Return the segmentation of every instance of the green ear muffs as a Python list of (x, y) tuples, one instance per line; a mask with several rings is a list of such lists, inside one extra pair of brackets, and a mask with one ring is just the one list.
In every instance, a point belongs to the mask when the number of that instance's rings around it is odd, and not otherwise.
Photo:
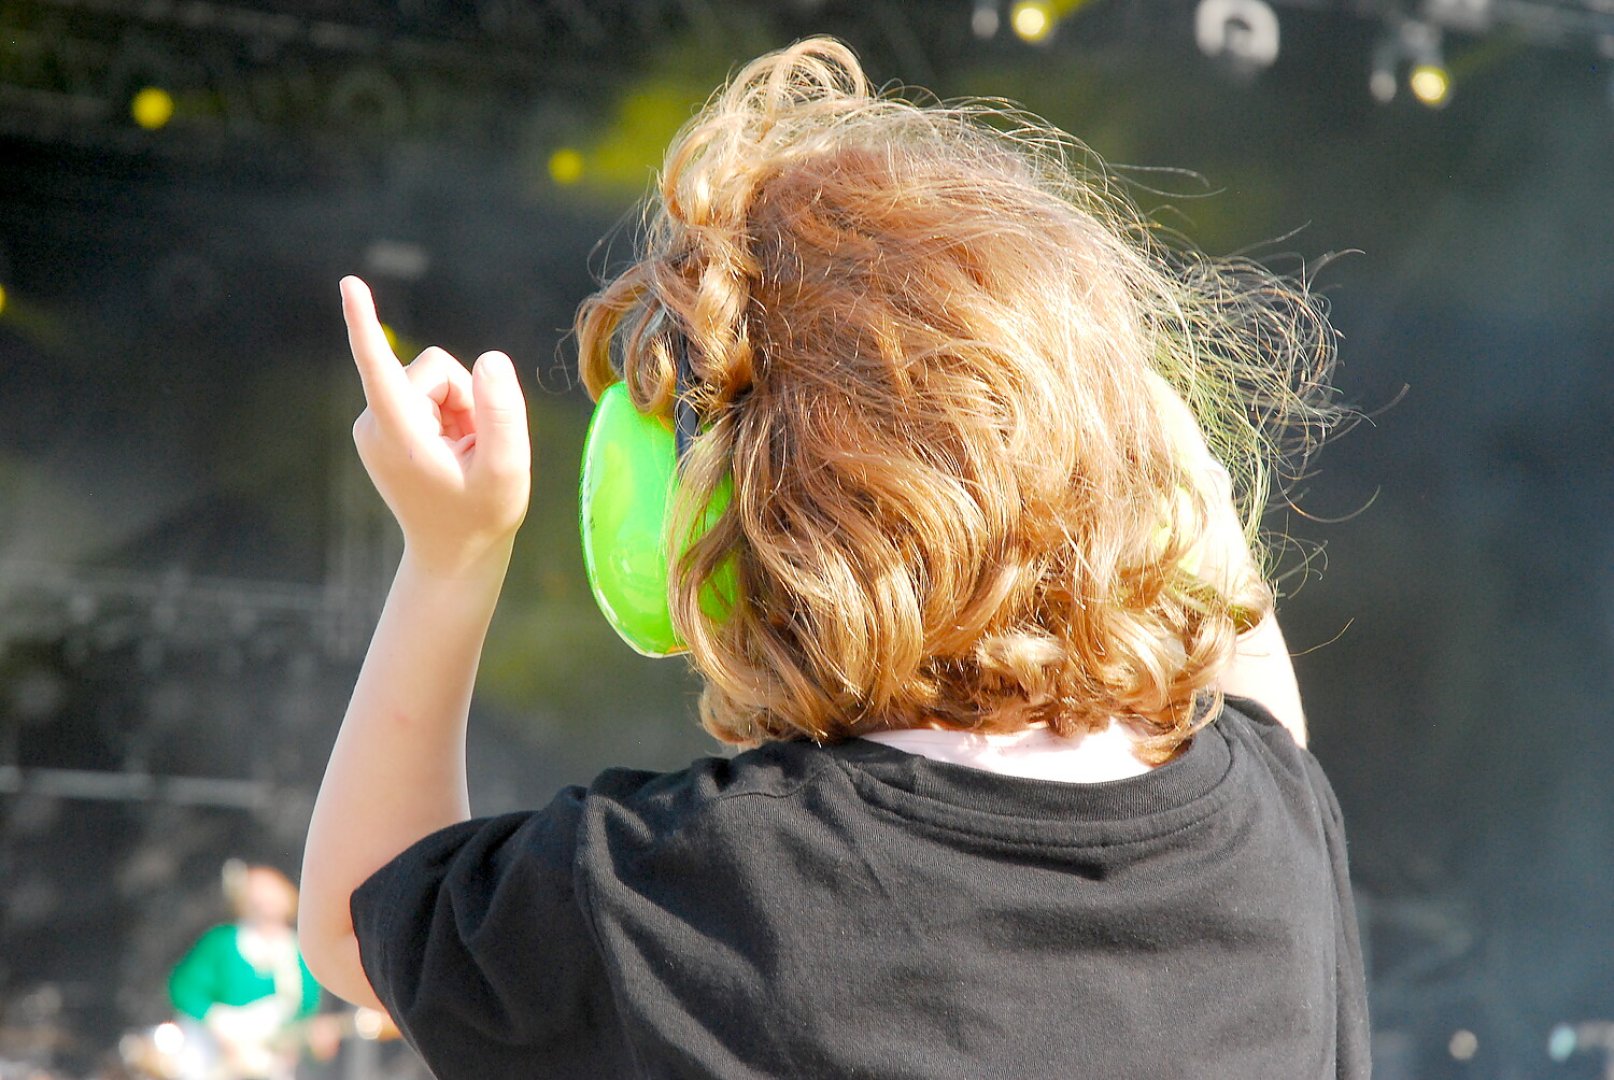
[[(672, 552), (668, 516), (675, 487), (681, 440), (667, 421), (638, 412), (624, 383), (615, 383), (600, 395), (585, 438), (580, 488), (580, 526), (585, 565), (592, 592), (607, 621), (630, 646), (643, 655), (660, 658), (685, 651), (686, 646), (673, 628), (669, 602), (669, 556)], [(735, 591), (731, 563), (714, 575), (702, 597), (702, 610), (714, 618), (722, 618)], [(730, 500), (731, 484), (727, 480), (713, 495), (701, 529), (710, 528)]]

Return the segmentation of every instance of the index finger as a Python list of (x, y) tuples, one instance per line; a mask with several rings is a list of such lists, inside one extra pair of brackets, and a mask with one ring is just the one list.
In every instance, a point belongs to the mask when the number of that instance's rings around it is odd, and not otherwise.
[(410, 387), (399, 360), (393, 352), (376, 312), (373, 296), (365, 282), (354, 276), (346, 276), (340, 282), (344, 314), (352, 353), (370, 408), (388, 421), (399, 415), (402, 399)]

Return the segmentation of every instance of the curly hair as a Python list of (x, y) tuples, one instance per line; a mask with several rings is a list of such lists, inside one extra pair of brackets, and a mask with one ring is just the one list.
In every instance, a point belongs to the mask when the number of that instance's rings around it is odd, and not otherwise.
[[(698, 538), (673, 546), (672, 616), (704, 681), (701, 721), (720, 740), (742, 744), (789, 737), (831, 741), (874, 730), (929, 726), (998, 733), (1039, 723), (1068, 736), (1126, 717), (1147, 733), (1140, 753), (1162, 762), (1207, 718), (1239, 631), (1268, 614), (1274, 599), (1256, 561), (1245, 557), (1221, 573), (1198, 572), (1200, 541), (1229, 511), (1225, 472), (1197, 467), (1166, 412), (1174, 390), (1237, 491), (1241, 553), (1248, 551), (1275, 477), (1292, 470), (1335, 416), (1328, 387), (1334, 344), (1321, 304), (1304, 288), (1245, 261), (1220, 261), (1164, 244), (1090, 152), (1067, 135), (1002, 103), (910, 101), (870, 86), (856, 58), (841, 42), (817, 37), (759, 58), (740, 71), (674, 138), (649, 205), (636, 260), (582, 303), (577, 318), (581, 376), (592, 395), (623, 379), (640, 411), (667, 416), (681, 393), (702, 424), (681, 464), (672, 535)], [(732, 476), (733, 499), (704, 534), (696, 524), (724, 476)], [(709, 582), (720, 569), (734, 575), (728, 610), (713, 618)]]

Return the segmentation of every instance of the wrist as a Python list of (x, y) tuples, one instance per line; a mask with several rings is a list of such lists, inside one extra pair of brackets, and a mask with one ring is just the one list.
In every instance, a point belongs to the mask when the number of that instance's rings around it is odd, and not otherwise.
[(428, 544), (412, 542), (406, 537), (398, 574), (460, 587), (469, 587), (491, 585), (496, 589), (501, 586), (507, 573), (513, 549), (514, 535), (475, 544), (457, 545), (451, 549), (441, 549)]

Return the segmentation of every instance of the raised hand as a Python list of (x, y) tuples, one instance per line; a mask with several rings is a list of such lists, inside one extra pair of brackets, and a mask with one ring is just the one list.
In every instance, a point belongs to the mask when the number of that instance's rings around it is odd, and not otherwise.
[(349, 276), (341, 284), (346, 323), (368, 406), (353, 426), (356, 446), (375, 485), (404, 530), (405, 550), (359, 675), (312, 814), (304, 858), (298, 934), (304, 958), (320, 983), (357, 1005), (383, 1009), (361, 962), (349, 907), (354, 892), (374, 871), (418, 839), (470, 816), (465, 767), (465, 735), (480, 653), (502, 588), (514, 536), (526, 512), (532, 475), (524, 399), (508, 356), (487, 352), (470, 372), (441, 349), (428, 349), (406, 368), (392, 354), (365, 283)]
[(363, 384), (368, 406), (354, 424), (354, 440), (367, 472), (403, 530), (407, 555), (434, 573), (452, 575), (472, 570), (491, 558), (503, 562), (527, 508), (530, 492), (531, 456), (524, 399), (510, 358), (499, 352), (484, 353), (469, 371), (446, 351), (431, 346), (406, 367), (395, 356), (378, 319), (370, 290), (360, 278), (346, 277), (340, 285), (352, 354)]

